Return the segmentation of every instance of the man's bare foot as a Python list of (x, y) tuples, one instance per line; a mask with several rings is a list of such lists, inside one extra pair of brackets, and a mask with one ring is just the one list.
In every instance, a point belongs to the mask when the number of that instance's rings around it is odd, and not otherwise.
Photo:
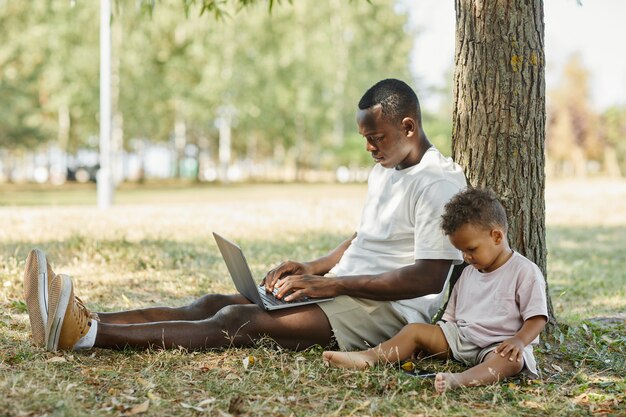
[(342, 368), (363, 370), (372, 366), (373, 362), (372, 360), (366, 352), (348, 352), (326, 351), (323, 354), (323, 360), (331, 366)]
[(435, 378), (434, 385), (437, 393), (441, 394), (447, 390), (457, 388), (460, 384), (456, 377), (454, 373), (438, 373)]

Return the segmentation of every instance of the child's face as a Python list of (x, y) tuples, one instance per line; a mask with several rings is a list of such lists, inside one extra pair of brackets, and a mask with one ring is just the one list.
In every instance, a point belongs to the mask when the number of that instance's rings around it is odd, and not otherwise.
[(488, 229), (482, 227), (469, 224), (465, 224), (453, 233), (449, 235), (449, 239), (454, 246), (463, 253), (464, 260), (475, 268), (483, 272), (492, 272), (504, 263), (508, 257), (508, 247), (503, 230), (498, 228)]

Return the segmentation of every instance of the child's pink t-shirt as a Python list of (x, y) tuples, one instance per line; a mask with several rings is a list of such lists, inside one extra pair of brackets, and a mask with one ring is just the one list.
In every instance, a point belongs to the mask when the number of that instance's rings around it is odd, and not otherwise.
[[(510, 259), (496, 270), (489, 273), (481, 273), (476, 268), (469, 266), (464, 269), (451, 294), (448, 305), (442, 319), (456, 322), (462, 336), (479, 347), (485, 347), (502, 341), (515, 335), (521, 328), (526, 319), (539, 315), (548, 317), (545, 290), (545, 281), (541, 272), (535, 264), (515, 251)], [(538, 337), (531, 343), (538, 344)]]

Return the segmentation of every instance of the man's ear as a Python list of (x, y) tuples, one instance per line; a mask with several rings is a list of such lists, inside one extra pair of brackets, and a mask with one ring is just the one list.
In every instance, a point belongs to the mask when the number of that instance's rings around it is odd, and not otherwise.
[(416, 131), (417, 125), (414, 119), (413, 119), (409, 117), (405, 117), (402, 121), (401, 123), (404, 130), (404, 134), (408, 137), (410, 137), (414, 135)]

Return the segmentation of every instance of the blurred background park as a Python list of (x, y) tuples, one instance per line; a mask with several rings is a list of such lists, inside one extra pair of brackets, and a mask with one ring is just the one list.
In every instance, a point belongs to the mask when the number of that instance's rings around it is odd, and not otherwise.
[[(452, 79), (454, 60), (454, 2), (383, 0), (373, 1), (279, 2), (271, 9), (262, 1), (217, 19), (194, 2), (140, 0), (131, 2), (113, 2), (111, 80), (112, 102), (111, 159), (113, 181), (118, 185), (183, 180), (197, 182), (365, 182), (371, 163), (354, 123), (355, 106), (365, 89), (381, 78), (395, 77), (407, 80), (422, 98), (425, 130), (433, 143), (445, 154), (451, 154)], [(70, 0), (26, 2), (0, 1), (0, 188), (11, 191), (15, 185), (42, 184), (38, 189), (59, 188), (68, 183), (90, 183), (94, 193), (99, 160), (99, 2)], [(617, 20), (626, 10), (619, 0), (587, 1), (553, 0), (545, 4), (546, 40), (546, 153), (548, 178), (623, 177), (626, 173), (626, 58), (617, 50), (626, 30)]]

